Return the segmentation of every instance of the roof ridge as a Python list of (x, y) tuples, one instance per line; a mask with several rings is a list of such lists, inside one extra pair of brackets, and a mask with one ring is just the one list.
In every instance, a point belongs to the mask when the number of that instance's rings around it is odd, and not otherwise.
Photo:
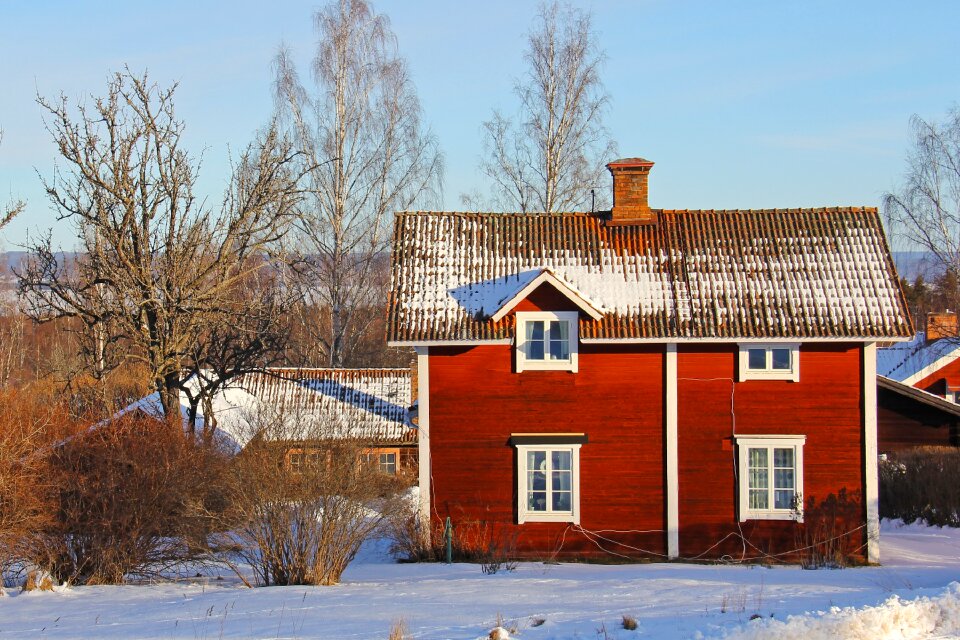
[[(863, 206), (832, 206), (768, 208), (726, 209), (678, 209), (652, 208), (652, 212), (672, 215), (681, 214), (789, 214), (824, 213), (848, 214), (858, 213), (875, 214), (879, 211), (878, 207), (862, 205)], [(432, 210), (405, 210), (396, 212), (396, 216), (438, 216), (489, 217), (536, 217), (540, 216), (585, 217), (595, 218), (609, 213), (608, 209), (594, 212), (581, 212), (577, 211), (549, 212), (484, 211)]]

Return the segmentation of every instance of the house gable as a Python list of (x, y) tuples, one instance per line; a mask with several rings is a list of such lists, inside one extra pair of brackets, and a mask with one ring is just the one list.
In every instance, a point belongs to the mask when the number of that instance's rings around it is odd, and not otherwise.
[(538, 275), (507, 298), (490, 318), (491, 322), (497, 322), (513, 310), (564, 311), (580, 311), (594, 320), (602, 319), (603, 314), (596, 304), (591, 301), (574, 287), (560, 279), (548, 269), (542, 269)]

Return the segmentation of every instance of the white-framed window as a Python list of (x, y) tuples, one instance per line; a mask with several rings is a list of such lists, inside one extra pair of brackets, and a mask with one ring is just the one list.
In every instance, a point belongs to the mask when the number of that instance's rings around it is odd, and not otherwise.
[(360, 457), (361, 463), (382, 473), (390, 475), (396, 475), (398, 470), (399, 453), (399, 449), (370, 449), (361, 452)]
[(517, 372), (528, 370), (564, 370), (576, 372), (578, 367), (578, 312), (516, 312), (516, 364)]
[(517, 471), (518, 523), (546, 521), (580, 523), (579, 468), (580, 443), (565, 444), (516, 444), (518, 467)]
[(738, 452), (739, 513), (741, 521), (757, 519), (803, 521), (802, 501), (803, 489), (803, 447), (807, 436), (797, 435), (750, 435), (746, 436), (735, 436)]
[(740, 343), (739, 348), (739, 377), (740, 381), (755, 379), (799, 381), (799, 343), (784, 343), (762, 344)]

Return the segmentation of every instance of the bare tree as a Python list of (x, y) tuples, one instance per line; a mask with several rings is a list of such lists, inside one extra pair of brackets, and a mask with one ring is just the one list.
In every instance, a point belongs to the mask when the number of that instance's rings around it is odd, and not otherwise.
[(943, 123), (929, 122), (915, 115), (912, 119), (913, 143), (907, 157), (907, 166), (902, 187), (896, 192), (885, 194), (884, 203), (885, 214), (894, 234), (906, 240), (908, 245), (931, 254), (937, 270), (945, 277), (953, 281), (954, 286), (945, 288), (956, 290), (955, 281), (960, 275), (960, 108), (953, 108)]
[[(24, 209), (25, 203), (22, 201), (15, 200), (0, 209), (0, 230), (5, 226)], [(3, 130), (0, 128), (0, 143), (2, 143), (3, 135)]]
[[(106, 369), (130, 358), (144, 363), (169, 420), (179, 419), (179, 397), (192, 356), (210, 327), (223, 322), (238, 286), (254, 272), (268, 268), (291, 222), (299, 199), (299, 172), (305, 169), (291, 145), (273, 126), (261, 134), (239, 157), (219, 211), (214, 211), (194, 194), (199, 167), (182, 146), (183, 125), (174, 115), (175, 86), (163, 89), (129, 70), (114, 75), (105, 97), (72, 108), (64, 96), (57, 100), (37, 99), (49, 117), (47, 125), (64, 163), (44, 185), (61, 219), (75, 224), (82, 251), (72, 264), (56, 251), (49, 237), (33, 246), (33, 260), (20, 274), (20, 291), (33, 317), (41, 322), (64, 316), (80, 319), (95, 368)], [(123, 353), (105, 354), (108, 345), (120, 345)]]
[(299, 229), (302, 242), (304, 296), (308, 307), (320, 311), (320, 322), (305, 323), (304, 329), (317, 328), (314, 334), (322, 364), (336, 367), (348, 364), (355, 344), (363, 340), (373, 319), (381, 314), (385, 290), (377, 271), (386, 269), (386, 250), (392, 214), (438, 193), (442, 174), (441, 158), (435, 138), (420, 124), (421, 109), (404, 61), (398, 56), (396, 40), (385, 16), (376, 14), (366, 0), (336, 0), (314, 14), (318, 42), (311, 68), (313, 84), (309, 89), (302, 83), (288, 50), (282, 47), (276, 58), (276, 95), (278, 111), (304, 153), (304, 166), (309, 168), (309, 196), (303, 201)]
[[(533, 28), (528, 35), (528, 49), (523, 57), (529, 66), (526, 76), (515, 81), (514, 90), (520, 102), (519, 114), (514, 119), (495, 111), (491, 120), (483, 123), (485, 155), (480, 167), (493, 181), (495, 204), (508, 210), (556, 212), (572, 210), (590, 204), (591, 190), (605, 183), (604, 163), (616, 156), (616, 148), (603, 124), (603, 116), (609, 100), (600, 76), (604, 55), (597, 45), (598, 39), (589, 14), (555, 1), (541, 6)], [(600, 206), (606, 204), (607, 189), (602, 189)], [(464, 204), (473, 205), (475, 197), (463, 196)]]

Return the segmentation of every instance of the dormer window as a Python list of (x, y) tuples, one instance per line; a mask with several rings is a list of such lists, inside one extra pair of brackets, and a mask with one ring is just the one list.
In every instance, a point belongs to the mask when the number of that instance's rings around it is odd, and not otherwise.
[(578, 312), (516, 312), (516, 369), (518, 373), (527, 370), (562, 370), (574, 372), (578, 371)]

